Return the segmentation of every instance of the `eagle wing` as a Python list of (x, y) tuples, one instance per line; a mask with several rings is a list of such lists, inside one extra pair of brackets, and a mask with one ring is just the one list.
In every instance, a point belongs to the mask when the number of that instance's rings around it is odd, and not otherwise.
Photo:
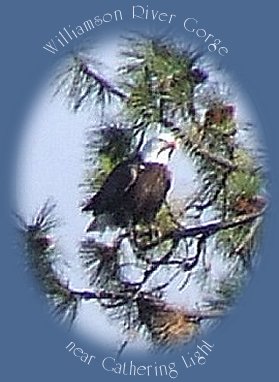
[(134, 221), (139, 222), (137, 221), (151, 222), (155, 217), (162, 205), (171, 186), (171, 175), (166, 166), (154, 163), (146, 163), (138, 173), (138, 175), (135, 181), (131, 186), (127, 195), (126, 206), (132, 211), (133, 215)]
[(127, 193), (136, 180), (138, 175), (139, 166), (139, 162), (136, 160), (126, 160), (116, 166), (112, 172), (108, 176), (101, 187), (99, 191), (91, 198), (90, 198), (82, 208), (82, 211), (94, 211), (94, 215), (107, 214), (112, 214), (122, 205)]

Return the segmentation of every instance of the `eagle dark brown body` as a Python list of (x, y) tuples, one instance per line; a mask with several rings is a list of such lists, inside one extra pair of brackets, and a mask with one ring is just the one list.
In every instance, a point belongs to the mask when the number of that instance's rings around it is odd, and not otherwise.
[(109, 215), (113, 224), (123, 227), (130, 223), (136, 224), (141, 222), (146, 223), (152, 222), (165, 199), (171, 184), (171, 178), (170, 173), (166, 166), (158, 163), (142, 162), (139, 156), (132, 160), (127, 160), (118, 165), (107, 178), (100, 190), (83, 206), (82, 211), (93, 211), (95, 217), (102, 215)]

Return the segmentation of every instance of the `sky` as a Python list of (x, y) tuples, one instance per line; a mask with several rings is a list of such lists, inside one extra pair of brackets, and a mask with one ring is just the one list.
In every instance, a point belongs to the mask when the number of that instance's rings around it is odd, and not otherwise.
[[(88, 222), (88, 216), (80, 213), (79, 207), (84, 195), (79, 186), (83, 181), (85, 167), (84, 160), (85, 153), (84, 149), (86, 129), (92, 124), (92, 115), (87, 109), (76, 114), (70, 112), (62, 94), (53, 98), (53, 89), (50, 85), (51, 81), (49, 79), (44, 88), (40, 90), (27, 119), (18, 159), (17, 184), (17, 198), (20, 212), (26, 219), (30, 219), (33, 215), (45, 202), (50, 196), (57, 203), (56, 214), (60, 219), (57, 242), (64, 254), (63, 260), (70, 266), (67, 270), (70, 280), (70, 286), (79, 289), (87, 288), (87, 280), (82, 270), (78, 256), (79, 241), (84, 233), (84, 229)], [(93, 306), (88, 302), (83, 304), (74, 326), (87, 337), (102, 342), (103, 346), (114, 347), (119, 344), (120, 329), (115, 322), (113, 326), (102, 312), (98, 305)], [(192, 162), (179, 150), (172, 160), (171, 167), (175, 181), (173, 188), (176, 197), (195, 192), (196, 186), (196, 175)], [(113, 39), (107, 44), (95, 49), (96, 54), (104, 64), (102, 68), (103, 74), (113, 78), (113, 73), (118, 62), (117, 53), (117, 45)], [(188, 298), (194, 302), (197, 297), (197, 291), (194, 287), (187, 290)], [(146, 344), (139, 338), (131, 348), (146, 349)], [(221, 275), (222, 271), (222, 262), (215, 262), (215, 276)], [(173, 299), (181, 299), (181, 295), (171, 293)], [(175, 290), (181, 279), (177, 279)], [(246, 111), (241, 111), (242, 115), (245, 117)], [(99, 118), (95, 114), (93, 118)]]

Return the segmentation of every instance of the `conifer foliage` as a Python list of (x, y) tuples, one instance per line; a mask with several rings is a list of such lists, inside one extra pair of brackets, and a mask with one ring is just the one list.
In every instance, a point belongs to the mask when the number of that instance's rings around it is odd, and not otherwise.
[[(246, 135), (254, 126), (245, 124), (238, 112), (238, 105), (216, 79), (214, 71), (203, 56), (195, 50), (164, 38), (150, 37), (135, 34), (124, 38), (116, 78), (112, 80), (102, 74), (101, 67), (91, 55), (76, 54), (55, 80), (56, 92), (62, 93), (69, 102), (70, 110), (77, 113), (84, 107), (99, 114), (87, 132), (84, 192), (89, 196), (98, 191), (107, 175), (122, 161), (135, 154), (149, 135), (167, 131), (171, 132), (179, 142), (181, 153), (193, 163), (196, 175), (193, 185), (195, 191), (169, 200), (164, 204), (151, 225), (139, 224), (135, 227), (129, 226), (119, 231), (112, 242), (107, 243), (86, 233), (80, 238), (79, 257), (88, 281), (87, 289), (78, 290), (60, 269), (59, 260), (64, 256), (55, 237), (56, 222), (54, 205), (48, 201), (29, 222), (17, 215), (18, 223), (29, 264), (56, 313), (63, 319), (75, 320), (81, 304), (85, 301), (100, 305), (113, 322), (118, 322), (124, 328), (122, 349), (140, 335), (151, 345), (168, 348), (189, 342), (213, 321), (226, 314), (236, 299), (255, 262), (262, 223), (266, 205), (264, 169), (256, 149), (246, 144)], [(191, 298), (193, 289), (199, 291), (197, 300), (193, 302)], [(216, 264), (223, 269), (216, 277)], [(108, 118), (114, 108), (114, 119)]]

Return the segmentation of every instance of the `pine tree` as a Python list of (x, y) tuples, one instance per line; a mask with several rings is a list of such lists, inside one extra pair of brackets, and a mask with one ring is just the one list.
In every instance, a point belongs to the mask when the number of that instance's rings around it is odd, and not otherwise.
[[(57, 220), (54, 216), (55, 206), (48, 201), (28, 224), (17, 214), (20, 231), (26, 251), (28, 262), (55, 311), (63, 319), (74, 320), (83, 301), (90, 301), (101, 306), (107, 315), (123, 324), (125, 340), (120, 348), (121, 352), (128, 342), (133, 340), (135, 333), (142, 335), (151, 344), (168, 348), (191, 341), (208, 324), (227, 313), (235, 301), (252, 268), (256, 258), (263, 217), (266, 207), (264, 168), (256, 151), (246, 147), (241, 138), (251, 126), (240, 122), (237, 113), (237, 104), (230, 99), (228, 90), (223, 88), (218, 82), (210, 80), (210, 68), (203, 56), (194, 50), (167, 39), (134, 34), (126, 37), (121, 55), (125, 62), (118, 68), (118, 86), (105, 78), (95, 60), (80, 53), (74, 56), (66, 69), (55, 78), (56, 91), (65, 95), (71, 111), (77, 113), (84, 107), (100, 111), (100, 120), (87, 131), (85, 180), (83, 186), (86, 194), (91, 195), (99, 189), (105, 178), (117, 164), (136, 152), (150, 132), (171, 131), (179, 141), (185, 156), (191, 159), (199, 179), (197, 192), (163, 205), (155, 219), (150, 237), (148, 226), (138, 225), (135, 232), (128, 228), (116, 237), (112, 244), (101, 243), (85, 234), (81, 239), (79, 255), (84, 269), (89, 275), (88, 290), (76, 290), (59, 269), (58, 260), (63, 254), (59, 251), (55, 236)], [(203, 296), (195, 305), (195, 309), (188, 306), (183, 294), (193, 283), (203, 291)], [(128, 239), (132, 251), (129, 262), (142, 273), (140, 280), (133, 280), (132, 274), (123, 276), (129, 265), (122, 260), (127, 258), (123, 242)], [(110, 122), (106, 111), (111, 103), (116, 103), (119, 110), (116, 122)], [(223, 276), (216, 279), (211, 272), (217, 258), (224, 268)], [(169, 291), (175, 288), (180, 300), (179, 304), (172, 302)], [(160, 281), (156, 282), (157, 273), (161, 274)]]

